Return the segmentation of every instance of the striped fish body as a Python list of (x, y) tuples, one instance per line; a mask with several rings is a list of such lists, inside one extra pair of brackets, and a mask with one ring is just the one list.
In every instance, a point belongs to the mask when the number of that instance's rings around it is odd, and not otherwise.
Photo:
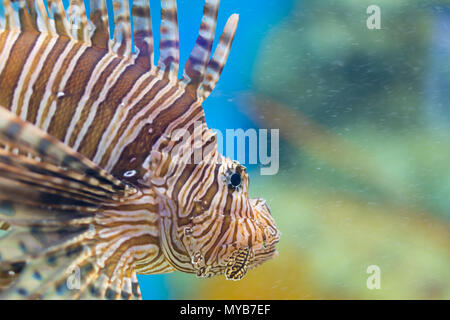
[[(265, 200), (248, 198), (249, 180), (244, 167), (217, 152), (215, 134), (206, 126), (202, 103), (217, 83), (228, 55), (237, 25), (237, 15), (230, 16), (215, 52), (211, 58), (219, 1), (207, 0), (198, 39), (184, 69), (182, 79), (178, 79), (178, 37), (176, 0), (162, 0), (160, 56), (158, 65), (153, 65), (153, 42), (148, 1), (133, 1), (133, 8), (128, 8), (128, 1), (113, 1), (115, 35), (109, 37), (106, 5), (103, 1), (91, 0), (89, 21), (82, 1), (73, 0), (66, 13), (60, 1), (48, 1), (49, 18), (41, 1), (5, 1), (5, 17), (0, 23), (0, 226), (9, 231), (0, 241), (0, 298), (96, 298), (121, 299), (140, 298), (136, 274), (154, 274), (178, 270), (204, 277), (221, 274), (232, 280), (241, 279), (248, 270), (276, 256), (275, 245), (280, 237)], [(132, 52), (132, 34), (137, 48)], [(129, 26), (133, 18), (134, 31)], [(203, 150), (199, 160), (198, 149)]]
[[(176, 83), (153, 72), (148, 72), (140, 66), (128, 61), (105, 49), (94, 48), (63, 37), (52, 37), (46, 34), (2, 32), (0, 36), (0, 56), (5, 65), (0, 74), (0, 100), (4, 106), (22, 118), (52, 135), (120, 178), (128, 171), (141, 171), (140, 165), (166, 134), (170, 135), (171, 131), (193, 125), (195, 121), (204, 122), (204, 114), (200, 103)], [(14, 45), (10, 44), (10, 39), (16, 39)]]

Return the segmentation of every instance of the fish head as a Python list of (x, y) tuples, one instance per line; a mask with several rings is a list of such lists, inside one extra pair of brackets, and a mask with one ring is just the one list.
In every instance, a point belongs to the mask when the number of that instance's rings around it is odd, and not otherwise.
[[(277, 256), (276, 244), (280, 241), (280, 232), (277, 227), (265, 200), (260, 198), (250, 198), (249, 193), (250, 179), (245, 167), (237, 162), (219, 155), (216, 161), (198, 164), (205, 166), (202, 170), (205, 174), (202, 179), (200, 172), (193, 168), (191, 172), (199, 175), (197, 188), (183, 198), (178, 197), (176, 205), (179, 209), (177, 222), (173, 220), (165, 226), (170, 227), (172, 231), (165, 230), (165, 234), (170, 234), (176, 240), (166, 246), (169, 259), (176, 269), (186, 272), (195, 273), (200, 277), (209, 277), (224, 274), (227, 280), (241, 280), (249, 270)], [(184, 218), (178, 218), (184, 214)]]

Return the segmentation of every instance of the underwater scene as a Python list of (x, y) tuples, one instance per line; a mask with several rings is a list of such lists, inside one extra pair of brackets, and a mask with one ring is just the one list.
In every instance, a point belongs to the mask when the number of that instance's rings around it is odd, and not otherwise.
[[(130, 1), (125, 11), (150, 2), (155, 65), (160, 61), (155, 72), (148, 76), (151, 90), (143, 94), (147, 81), (129, 74), (129, 87), (119, 87), (128, 103), (155, 94), (160, 100), (155, 108), (173, 111), (166, 117), (138, 111), (155, 120), (141, 125), (150, 138), (124, 146), (141, 122), (133, 122), (121, 138), (113, 139), (123, 120), (135, 114), (117, 101), (117, 115), (105, 111), (96, 125), (96, 113), (86, 107), (103, 109), (86, 94), (88, 89), (108, 97), (101, 89), (113, 86), (105, 63), (105, 82), (97, 88), (92, 78), (80, 81), (101, 67), (93, 63), (91, 69), (62, 61), (60, 67), (81, 73), (71, 87), (71, 78), (55, 75), (55, 84), (68, 83), (65, 90), (45, 89), (36, 101), (49, 95), (47, 105), (33, 100), (37, 93), (23, 93), (7, 95), (7, 89), (17, 93), (8, 64), (16, 61), (3, 52), (16, 49), (10, 42), (23, 39), (0, 34), (0, 107), (0, 151), (0, 299), (4, 288), (15, 286), (19, 273), (28, 278), (10, 297), (33, 297), (31, 282), (45, 280), (64, 298), (68, 290), (57, 287), (67, 278), (53, 278), (63, 260), (72, 273), (73, 258), (59, 256), (57, 250), (76, 251), (75, 240), (89, 246), (117, 228), (125, 237), (110, 244), (89, 247), (88, 260), (105, 247), (122, 250), (118, 243), (129, 239), (121, 220), (107, 210), (94, 222), (84, 222), (84, 213), (99, 210), (94, 202), (103, 201), (105, 208), (115, 205), (116, 197), (138, 197), (141, 185), (155, 187), (155, 193), (141, 191), (157, 213), (149, 219), (152, 228), (132, 231), (148, 235), (150, 243), (132, 242), (139, 258), (133, 271), (125, 268), (129, 259), (106, 250), (94, 278), (110, 277), (108, 262), (123, 268), (124, 281), (118, 290), (145, 300), (189, 299), (206, 300), (450, 299), (450, 4), (443, 0), (338, 0), (222, 0), (217, 15), (216, 37), (207, 45), (196, 39), (211, 19), (204, 12), (204, 0), (176, 0), (179, 39), (172, 39), (173, 1)], [(230, 157), (214, 169), (192, 169), (173, 176), (186, 179), (170, 188), (169, 171), (181, 165), (155, 148), (172, 144), (159, 141), (160, 128), (187, 124), (190, 117), (202, 120), (201, 110), (177, 109), (185, 94), (183, 90), (197, 97), (188, 103), (197, 108), (197, 100), (202, 103), (207, 129), (203, 127), (202, 137), (216, 136), (219, 150), (205, 157)], [(145, 55), (144, 38), (135, 33), (131, 43), (124, 40), (127, 32), (120, 19), (114, 24), (114, 10), (120, 14), (124, 7), (107, 0), (108, 27), (115, 42), (108, 49), (124, 59), (135, 59), (120, 50), (125, 42), (139, 56), (132, 63), (138, 64)], [(83, 184), (85, 191), (57, 187), (59, 200), (31, 175), (21, 176), (23, 168), (42, 175)], [(197, 225), (184, 227), (184, 212), (209, 212), (220, 224), (196, 229)], [(34, 271), (18, 258), (37, 249), (55, 253), (53, 262), (45, 252), (45, 263), (36, 262)], [(53, 210), (72, 211), (69, 225), (37, 209), (34, 199)], [(21, 155), (22, 149), (49, 162), (45, 168), (22, 159), (13, 171), (11, 160)], [(216, 193), (224, 192), (217, 205), (217, 217), (210, 209), (215, 200), (190, 202), (198, 194), (211, 194), (210, 179)], [(0, 12), (5, 30), (14, 30), (14, 19), (8, 20), (8, 4), (13, 1), (0, 0)], [(39, 215), (38, 234), (46, 239), (36, 243), (27, 236), (35, 232), (28, 208)], [(66, 107), (84, 100), (86, 108), (58, 116), (58, 111)], [(35, 191), (15, 196), (22, 186), (10, 190), (11, 181), (19, 181)], [(99, 141), (99, 148), (92, 152), (89, 144), (74, 134), (83, 134)], [(174, 229), (170, 218), (172, 207), (180, 208), (179, 229)], [(87, 28), (83, 40), (89, 35), (92, 47), (103, 39), (97, 32)], [(92, 20), (99, 1), (86, 1), (86, 15)], [(180, 201), (160, 194), (165, 187), (180, 191)], [(37, 73), (23, 78), (16, 74), (17, 83), (39, 81)], [(197, 69), (198, 58), (208, 58), (218, 48), (210, 64)], [(185, 244), (199, 232), (207, 244)], [(76, 53), (77, 44), (73, 44), (73, 56), (81, 62), (87, 51)], [(34, 113), (37, 121), (31, 129), (17, 118), (28, 121)], [(88, 274), (92, 266), (79, 262), (81, 276)], [(180, 89), (169, 88), (176, 77), (184, 81)], [(14, 16), (22, 28), (31, 28), (18, 13)], [(60, 145), (43, 134), (47, 132), (65, 143)], [(56, 39), (52, 50), (39, 50), (50, 56), (59, 44)], [(65, 161), (69, 154), (75, 158), (76, 168)], [(44, 6), (50, 17), (55, 0)], [(225, 229), (232, 226), (238, 230), (232, 237)], [(151, 158), (131, 156), (140, 152), (151, 154)], [(140, 19), (132, 20), (135, 30), (141, 27)], [(39, 63), (23, 64), (26, 68), (39, 68)], [(150, 258), (140, 251), (159, 252)], [(69, 0), (62, 1), (69, 17)], [(46, 19), (36, 20), (40, 31)], [(81, 121), (92, 121), (91, 127), (80, 125)], [(15, 129), (30, 134), (17, 137)], [(236, 226), (226, 218), (236, 215)], [(61, 28), (56, 15), (55, 34)], [(256, 223), (247, 225), (248, 213)], [(1, 265), (19, 259), (21, 264)], [(195, 70), (200, 70), (202, 80), (197, 80)], [(221, 235), (203, 236), (211, 230)], [(224, 172), (216, 181), (211, 175)], [(211, 256), (221, 263), (208, 263)], [(108, 133), (95, 134), (98, 127)], [(61, 163), (57, 158), (61, 152), (65, 155)], [(65, 176), (66, 167), (75, 171)], [(179, 64), (173, 49), (179, 50)]]

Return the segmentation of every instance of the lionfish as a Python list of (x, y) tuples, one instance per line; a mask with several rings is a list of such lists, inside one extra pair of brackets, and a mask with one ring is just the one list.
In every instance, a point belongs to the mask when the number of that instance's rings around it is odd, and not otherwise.
[[(177, 270), (203, 277), (224, 274), (227, 279), (239, 280), (252, 268), (276, 256), (275, 245), (281, 237), (264, 199), (249, 199), (249, 178), (244, 166), (218, 153), (216, 135), (206, 124), (202, 103), (214, 88), (227, 60), (238, 22), (238, 15), (234, 14), (228, 20), (215, 51), (212, 55), (219, 0), (206, 0), (198, 38), (185, 66), (182, 79), (178, 77), (179, 47), (176, 0), (161, 0), (160, 61), (155, 65), (149, 0), (134, 0), (131, 7), (127, 0), (113, 2), (114, 30), (110, 36), (107, 6), (103, 0), (91, 0), (86, 8), (82, 0), (72, 0), (67, 10), (59, 0), (48, 0), (46, 5), (40, 0), (4, 1), (4, 15), (0, 22), (0, 226), (8, 232), (0, 239), (0, 299), (140, 299), (141, 295), (136, 275), (165, 273)], [(203, 150), (201, 159), (195, 156), (199, 149)], [(182, 128), (188, 135), (179, 134)]]

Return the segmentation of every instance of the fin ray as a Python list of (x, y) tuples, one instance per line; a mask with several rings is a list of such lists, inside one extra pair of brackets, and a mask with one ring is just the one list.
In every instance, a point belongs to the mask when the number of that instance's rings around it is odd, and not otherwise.
[(167, 76), (169, 80), (173, 81), (178, 78), (179, 58), (179, 38), (177, 14), (177, 5), (176, 0), (161, 0), (161, 20), (160, 37), (161, 35), (160, 44), (160, 57), (158, 65), (160, 70)]
[(19, 31), (21, 30), (19, 15), (17, 8), (17, 4), (13, 5), (14, 1), (8, 0), (4, 0), (4, 14), (5, 16), (4, 29), (8, 30), (12, 30)]
[(46, 0), (48, 9), (52, 23), (54, 26), (55, 30), (58, 35), (63, 36), (71, 37), (71, 31), (70, 33), (71, 28), (68, 21), (66, 17), (65, 10), (63, 4), (61, 0)]

